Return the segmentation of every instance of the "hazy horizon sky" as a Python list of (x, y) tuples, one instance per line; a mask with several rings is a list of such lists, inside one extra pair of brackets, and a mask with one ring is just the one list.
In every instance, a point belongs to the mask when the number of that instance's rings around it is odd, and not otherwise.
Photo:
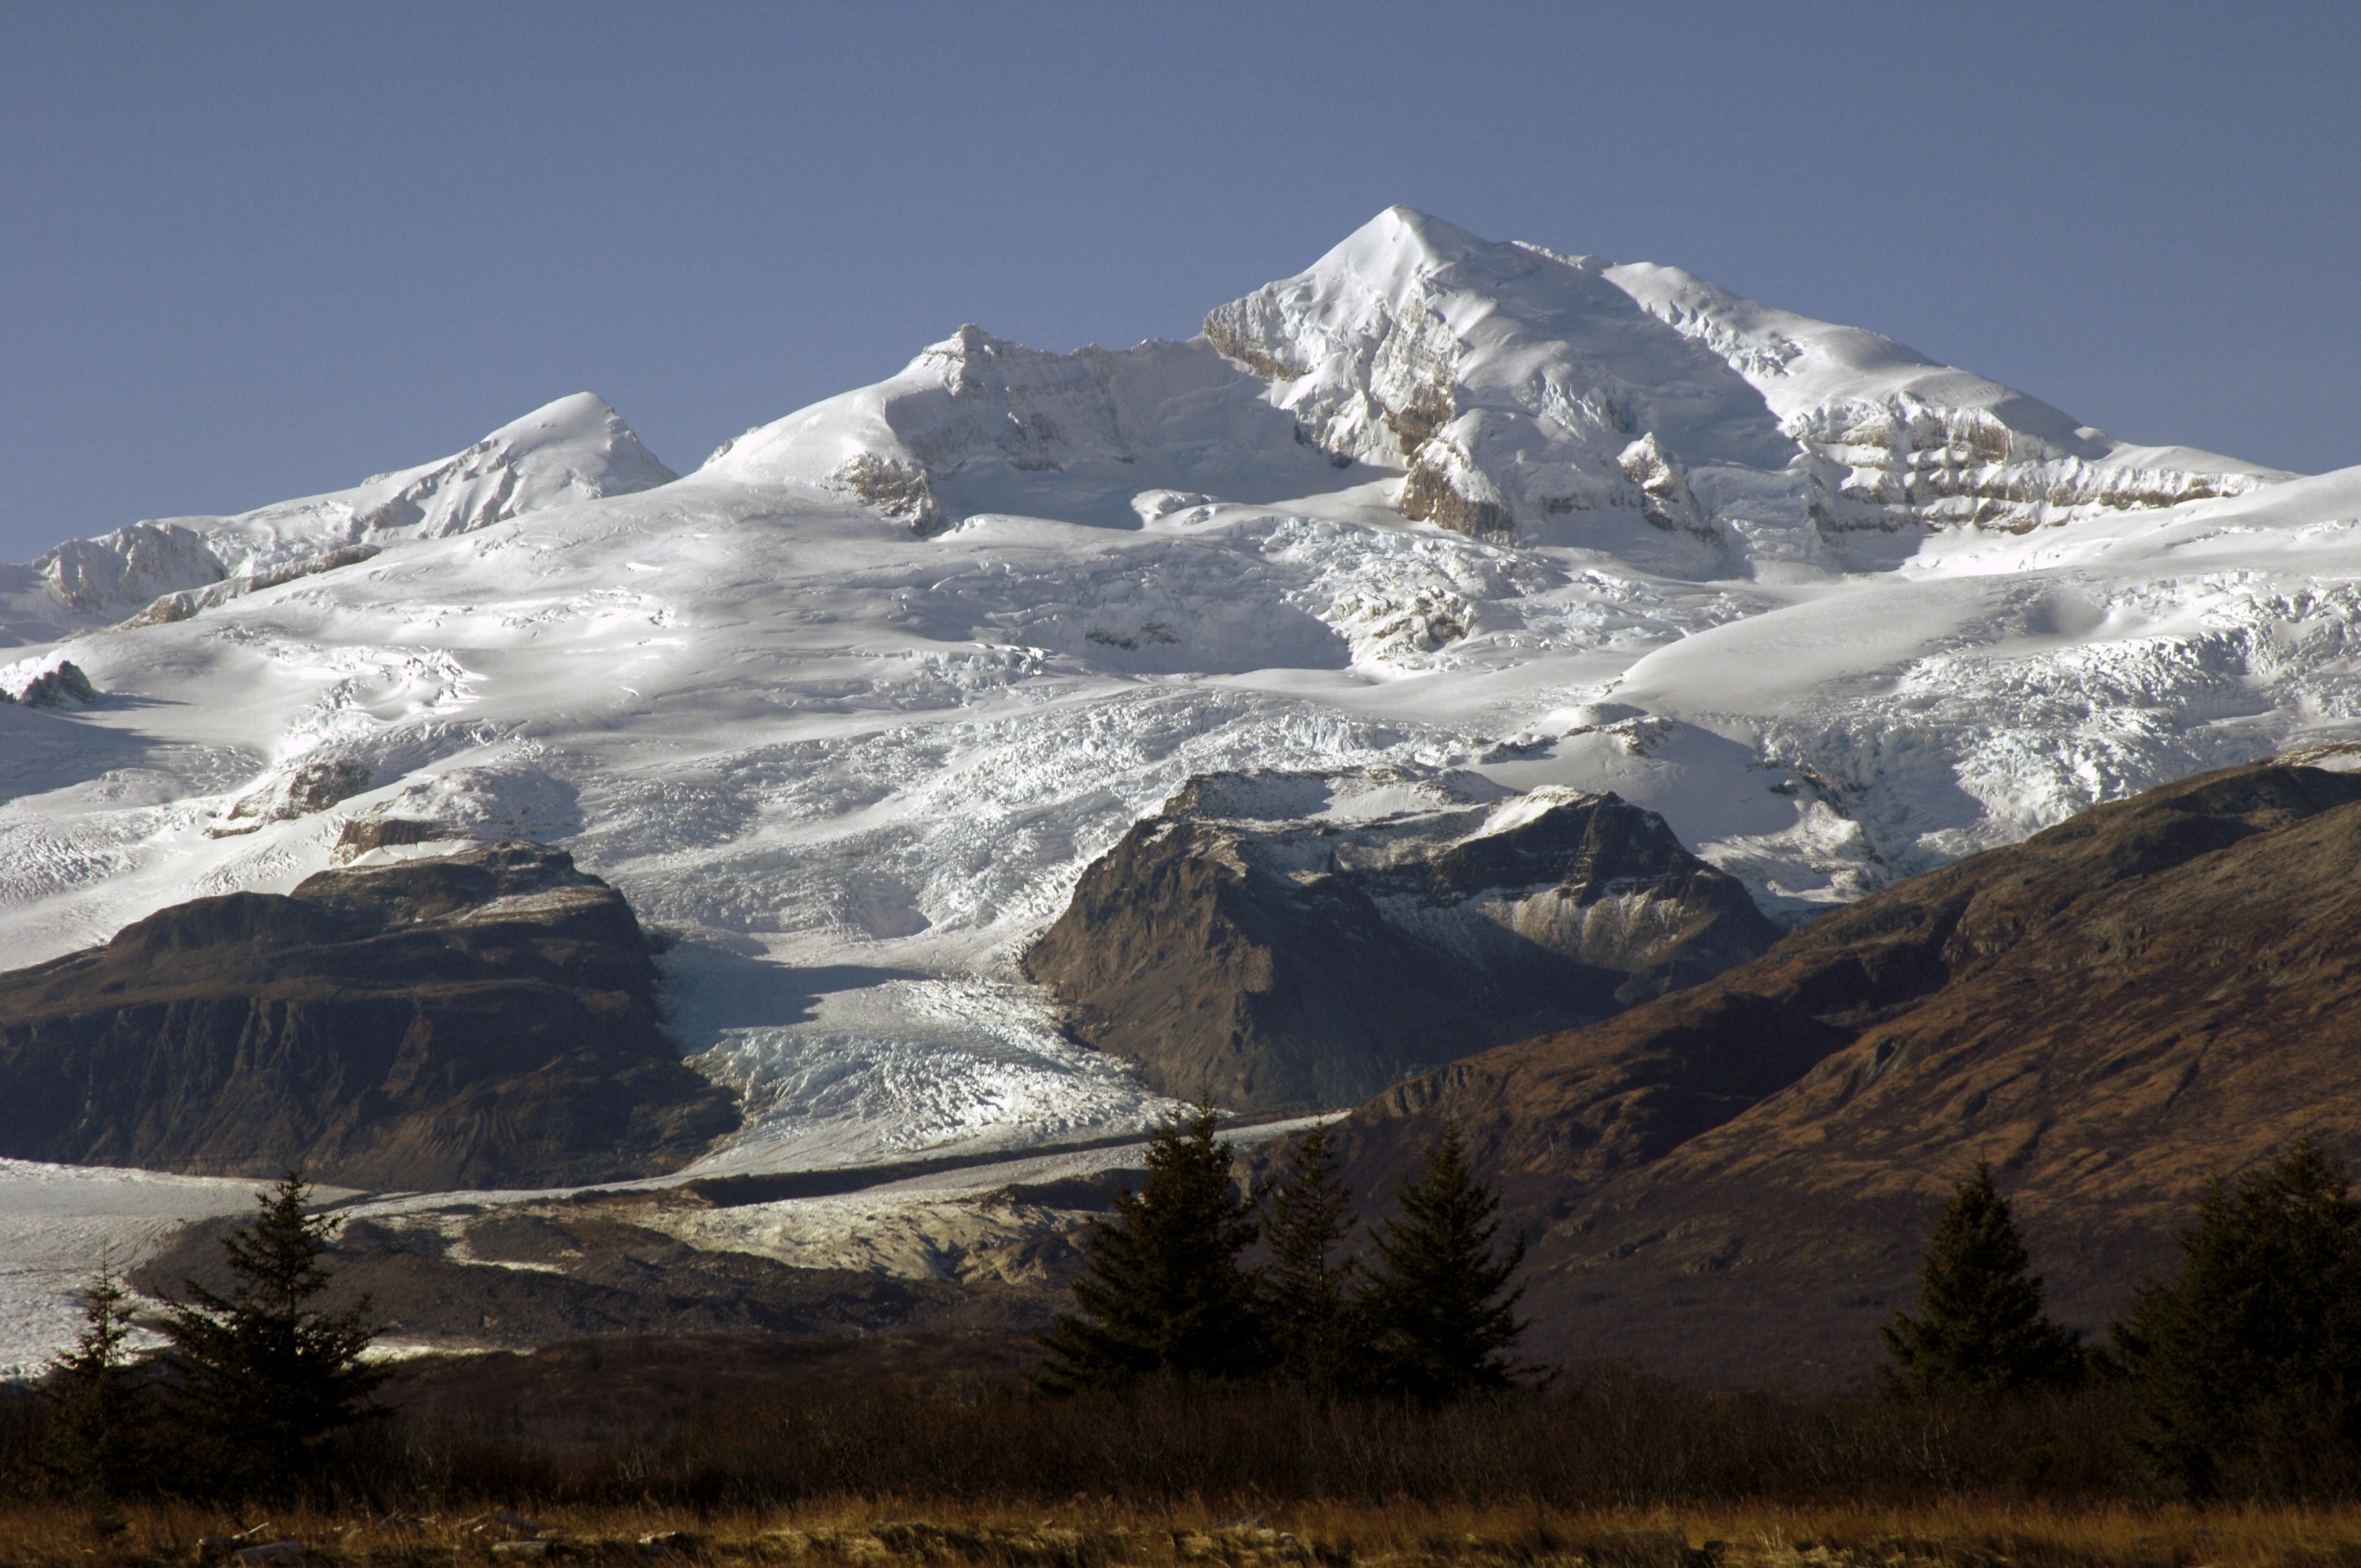
[(1881, 331), (2140, 443), (2182, 443), (2306, 472), (2361, 462), (2355, 373), (2361, 357), (2361, 137), (2348, 86), (2361, 30), (2351, 6), (1925, 5), (1325, 5), (490, 4), (139, 5), (13, 7), (0, 60), (0, 558), (149, 517), (234, 511), (445, 455), (556, 395), (597, 390), (676, 469), (748, 427), (889, 373), (966, 321), (1045, 349), (1193, 334), (1205, 309), (1299, 269), (1387, 205), (1406, 202), (1488, 236), (1675, 265), (1769, 304)]

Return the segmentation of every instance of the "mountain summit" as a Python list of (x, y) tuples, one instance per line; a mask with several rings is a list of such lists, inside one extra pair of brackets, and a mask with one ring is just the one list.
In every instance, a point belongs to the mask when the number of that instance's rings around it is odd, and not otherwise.
[(1410, 208), (1389, 208), (1301, 272), (1209, 313), (1200, 339), (1054, 355), (964, 327), (888, 381), (831, 400), (727, 444), (709, 466), (716, 475), (794, 482), (865, 501), (928, 535), (976, 513), (1017, 513), (1129, 527), (1132, 497), (1154, 488), (1246, 503), (1334, 490), (1394, 473), (1400, 515), (1490, 542), (1598, 548), (1682, 576), (1742, 576), (1857, 567), (1891, 557), (1895, 531), (1960, 524), (2017, 531), (2081, 517), (2244, 493), (2288, 476), (2194, 450), (2131, 448), (2031, 398), (1880, 336), (1759, 306), (1670, 267), (1614, 265), (1524, 244), (1495, 244)]

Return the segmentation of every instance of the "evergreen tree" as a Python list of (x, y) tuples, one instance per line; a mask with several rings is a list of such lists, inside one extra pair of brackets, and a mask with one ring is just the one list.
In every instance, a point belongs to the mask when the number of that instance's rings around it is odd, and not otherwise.
[(125, 1497), (152, 1481), (140, 1390), (126, 1346), (133, 1326), (131, 1299), (103, 1264), (98, 1279), (82, 1294), (86, 1323), (74, 1347), (53, 1361), (41, 1390), (49, 1408), (49, 1431), (42, 1464), (54, 1484), (71, 1497), (90, 1500)]
[(1262, 1194), (1263, 1233), (1272, 1256), (1260, 1277), (1263, 1321), (1273, 1361), (1279, 1371), (1317, 1392), (1339, 1389), (1356, 1373), (1359, 1324), (1352, 1290), (1356, 1265), (1339, 1250), (1349, 1229), (1350, 1190), (1341, 1181), (1334, 1140), (1326, 1128), (1315, 1128), (1300, 1135), (1290, 1145), (1281, 1176)]
[(1523, 1288), (1501, 1295), (1526, 1252), (1521, 1235), (1498, 1258), (1493, 1244), (1499, 1229), (1498, 1193), (1474, 1178), (1456, 1124), (1450, 1124), (1426, 1151), (1421, 1174), (1397, 1190), (1397, 1213), (1382, 1223), (1373, 1241), (1379, 1267), (1361, 1298), (1372, 1335), (1372, 1378), (1381, 1388), (1430, 1404), (1510, 1386), (1518, 1373), (1504, 1354), (1527, 1327), (1513, 1313)]
[(2085, 1365), (2079, 1333), (2051, 1322), (2044, 1314), (2044, 1281), (2028, 1274), (2028, 1255), (2013, 1223), (2008, 1205), (1993, 1184), (1988, 1164), (1980, 1161), (1971, 1179), (1958, 1185), (1931, 1237), (1920, 1267), (1919, 1317), (1896, 1312), (1880, 1332), (1894, 1365), (1881, 1376), (1887, 1392), (1909, 1398), (1949, 1394), (2002, 1395), (2037, 1387), (2070, 1385), (2080, 1379)]
[(2149, 1282), (2136, 1293), (2128, 1319), (2113, 1328), (2118, 1355), (2136, 1382), (2144, 1414), (2137, 1443), (2155, 1469), (2194, 1498), (2234, 1488), (2260, 1492), (2306, 1491), (2324, 1472), (2350, 1465), (2361, 1439), (2361, 1206), (2350, 1200), (2342, 1166), (2306, 1136), (2272, 1166), (2243, 1176), (2234, 1189), (2217, 1179), (2180, 1242), (2182, 1272), (2170, 1283)]
[(1119, 1191), (1111, 1219), (1093, 1221), (1085, 1271), (1071, 1287), (1078, 1312), (1060, 1315), (1041, 1341), (1050, 1358), (1038, 1381), (1056, 1392), (1120, 1386), (1153, 1374), (1219, 1377), (1255, 1372), (1259, 1363), (1253, 1283), (1238, 1261), (1257, 1233), (1251, 1208), (1232, 1180), (1232, 1146), (1214, 1136), (1219, 1118), (1211, 1104), (1201, 1103), (1188, 1118), (1161, 1128), (1148, 1149), (1148, 1175), (1139, 1192)]
[(235, 1283), (226, 1298), (192, 1279), (184, 1282), (188, 1301), (172, 1303), (163, 1329), (171, 1343), (168, 1364), (177, 1379), (173, 1403), (189, 1460), (207, 1487), (236, 1492), (281, 1489), (300, 1485), (311, 1471), (321, 1439), (374, 1415), (368, 1398), (390, 1373), (360, 1360), (374, 1335), (368, 1298), (333, 1314), (306, 1304), (330, 1284), (322, 1260), (335, 1222), (304, 1213), (310, 1191), (299, 1172), (292, 1171), (258, 1198), (260, 1212), (252, 1223), (222, 1238)]

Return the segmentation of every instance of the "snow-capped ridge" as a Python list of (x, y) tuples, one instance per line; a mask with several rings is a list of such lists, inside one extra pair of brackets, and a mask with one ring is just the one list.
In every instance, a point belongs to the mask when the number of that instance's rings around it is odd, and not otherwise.
[(144, 521), (94, 538), (66, 541), (27, 566), (0, 567), (0, 629), (18, 641), (45, 641), (138, 615), (151, 622), (178, 620), (258, 588), (366, 559), (388, 543), (467, 532), (561, 502), (641, 492), (675, 478), (603, 400), (586, 391), (561, 398), (496, 430), (453, 456), (373, 477), (348, 489), (279, 502), (239, 514)]
[(602, 399), (583, 391), (562, 398), (498, 429), (450, 457), (373, 477), (351, 489), (283, 502), (229, 518), (188, 521), (199, 527), (233, 574), (251, 576), (343, 546), (468, 532), (556, 503), (644, 491), (676, 478)]
[(1334, 464), (1300, 440), (1294, 421), (1263, 398), (1263, 383), (1232, 365), (1203, 341), (1148, 340), (1125, 351), (1089, 345), (1067, 354), (1034, 349), (968, 325), (920, 352), (897, 376), (797, 411), (728, 443), (699, 473), (742, 482), (783, 483), (869, 505), (925, 536), (977, 513), (1010, 513), (1126, 528), (1140, 526), (1132, 499), (1146, 491), (1213, 492), (1230, 499), (1272, 499), (1333, 484)]
[(1523, 243), (1494, 244), (1408, 208), (1384, 212), (1307, 269), (1209, 313), (1205, 336), (1239, 366), (1273, 382), (1272, 394), (1328, 449), (1407, 468), (1403, 512), (1483, 537), (1618, 543), (1618, 518), (1632, 516), (1736, 558), (1706, 569), (1761, 559), (1813, 563), (1822, 538), (1913, 524), (2025, 528), (2094, 512), (2235, 494), (2286, 476), (2209, 455), (2133, 451), (2040, 401), (1872, 333), (1814, 321), (1737, 297), (1674, 267), (1611, 264)]
[(1853, 540), (1916, 526), (2033, 527), (2078, 516), (2235, 494), (2286, 477), (2210, 455), (2125, 447), (2044, 403), (1879, 335), (1761, 306), (1672, 267), (1614, 264), (1522, 242), (1495, 243), (1419, 211), (1397, 205), (1348, 236), (1306, 269), (1208, 313), (1199, 339), (1060, 353), (1031, 348), (971, 325), (924, 349), (897, 375), (761, 425), (718, 450), (700, 473), (863, 505), (924, 538), (985, 513), (1131, 528), (1159, 516), (1160, 490), (1250, 505), (1368, 481), (1356, 464), (1402, 475), (1394, 499), (1402, 516), (1488, 541), (1588, 545), (1680, 576), (1761, 576), (1874, 565), (1892, 549)]

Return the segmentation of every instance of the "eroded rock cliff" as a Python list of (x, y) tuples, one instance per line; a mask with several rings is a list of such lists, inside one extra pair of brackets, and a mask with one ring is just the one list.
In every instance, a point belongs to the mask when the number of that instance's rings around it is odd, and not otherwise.
[(1755, 957), (1778, 934), (1737, 883), (1685, 850), (1661, 818), (1609, 795), (1552, 789), (1517, 796), (1472, 775), (1381, 770), (1320, 774), (1257, 771), (1197, 778), (1085, 872), (1067, 912), (1026, 954), (1027, 971), (1067, 1003), (1071, 1028), (1095, 1047), (1139, 1063), (1161, 1090), (1257, 1112), (1350, 1103), (1412, 1072), (1532, 1031), (1604, 1016)]
[(320, 872), (286, 895), (241, 893), (174, 905), (124, 928), (108, 944), (0, 977), (0, 1154), (21, 1158), (262, 1177), (296, 1165), (322, 1182), (368, 1188), (434, 1189), (571, 1183), (661, 1172), (683, 1163), (738, 1120), (728, 1096), (684, 1066), (658, 1027), (649, 943), (622, 896), (555, 850), (507, 841), (441, 858)]

